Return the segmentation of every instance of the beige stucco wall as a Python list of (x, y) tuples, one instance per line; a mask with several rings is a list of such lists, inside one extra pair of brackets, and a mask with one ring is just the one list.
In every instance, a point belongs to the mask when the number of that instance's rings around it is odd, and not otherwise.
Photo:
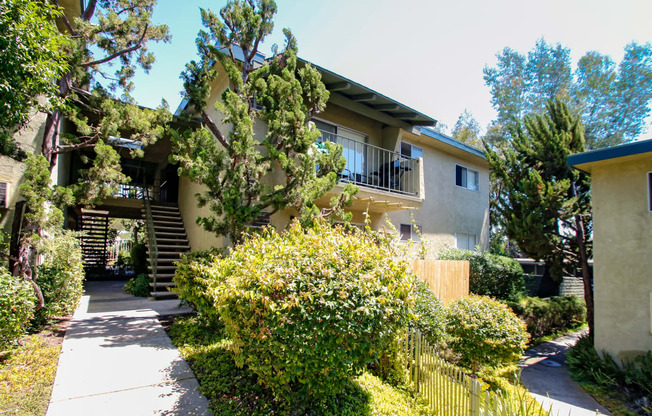
[(620, 360), (652, 350), (651, 318), (652, 298), (652, 258), (651, 254), (652, 228), (652, 213), (648, 209), (647, 172), (652, 171), (652, 153), (647, 153), (645, 158), (618, 158), (605, 163), (596, 163), (592, 169), (594, 236), (595, 344), (597, 351), (605, 350)]
[[(0, 208), (0, 225), (6, 232), (10, 232), (14, 215), (15, 203), (22, 199), (19, 190), (20, 185), (23, 183), (23, 175), (25, 171), (25, 164), (14, 160), (8, 157), (0, 155), (0, 181), (9, 183), (8, 204), (9, 209)], [(38, 112), (33, 114), (28, 125), (15, 134), (14, 138), (20, 148), (29, 153), (41, 154), (42, 146), (42, 140), (46, 118), (46, 114)], [(55, 169), (55, 178), (58, 171)]]
[[(410, 212), (414, 217), (415, 223), (422, 226), (422, 232), (428, 253), (428, 257), (436, 257), (438, 251), (456, 246), (456, 233), (475, 234), (482, 249), (486, 249), (488, 245), (489, 229), (489, 172), (486, 165), (464, 159), (428, 145), (428, 141), (433, 139), (425, 138), (419, 141), (404, 140), (423, 148), (423, 162), (425, 197), (421, 208), (417, 210), (396, 212), (390, 213), (389, 217), (398, 230), (400, 223), (411, 224)], [(455, 169), (456, 163), (479, 172), (479, 192), (456, 186), (455, 181)]]

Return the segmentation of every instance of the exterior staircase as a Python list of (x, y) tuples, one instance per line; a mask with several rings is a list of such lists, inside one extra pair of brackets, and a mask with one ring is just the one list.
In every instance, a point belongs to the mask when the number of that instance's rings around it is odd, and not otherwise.
[[(176, 286), (173, 279), (176, 268), (175, 262), (179, 260), (181, 255), (190, 249), (184, 225), (177, 205), (162, 204), (151, 201), (150, 207), (157, 253), (156, 262), (152, 265), (152, 258), (155, 253), (149, 251), (153, 249), (148, 242), (149, 277), (152, 279), (150, 296), (155, 299), (168, 299), (177, 298), (176, 294), (168, 291)], [(147, 223), (147, 206), (143, 211), (143, 217)]]
[(80, 239), (83, 256), (85, 271), (104, 270), (107, 264), (107, 238), (109, 222), (108, 212), (82, 209), (79, 227), (80, 231), (84, 232)]

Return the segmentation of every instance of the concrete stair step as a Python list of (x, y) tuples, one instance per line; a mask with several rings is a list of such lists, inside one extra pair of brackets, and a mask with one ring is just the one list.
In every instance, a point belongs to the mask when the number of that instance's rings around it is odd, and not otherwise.
[(161, 300), (176, 299), (178, 298), (177, 294), (167, 291), (152, 291), (154, 292), (150, 292), (150, 297), (154, 299), (155, 300)]

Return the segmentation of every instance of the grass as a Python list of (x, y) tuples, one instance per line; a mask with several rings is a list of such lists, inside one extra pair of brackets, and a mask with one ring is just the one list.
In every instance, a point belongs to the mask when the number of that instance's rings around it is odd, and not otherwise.
[(245, 367), (239, 369), (234, 363), (230, 340), (224, 336), (220, 324), (208, 325), (196, 316), (178, 317), (170, 329), (170, 337), (181, 353), (191, 366), (200, 384), (201, 392), (208, 398), (213, 414), (227, 416), (252, 415), (300, 415), (349, 416), (358, 415), (397, 416), (401, 415), (414, 416), (430, 414), (423, 399), (415, 396), (406, 388), (396, 387), (388, 384), (366, 371), (351, 381), (341, 393), (324, 401), (310, 404), (297, 412), (297, 406), (292, 406), (275, 398), (271, 391), (260, 384), (256, 376)]
[(61, 345), (51, 346), (40, 335), (32, 335), (25, 339), (24, 345), (6, 352), (0, 356), (0, 414), (15, 416), (41, 416), (46, 414), (56, 372)]

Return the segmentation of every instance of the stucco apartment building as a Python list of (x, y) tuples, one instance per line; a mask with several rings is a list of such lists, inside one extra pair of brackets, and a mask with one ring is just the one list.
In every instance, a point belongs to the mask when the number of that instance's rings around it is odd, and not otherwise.
[[(486, 249), (488, 242), (489, 218), (489, 176), (488, 165), (482, 152), (428, 128), (437, 124), (435, 120), (375, 91), (323, 68), (317, 67), (330, 96), (326, 109), (311, 120), (322, 133), (322, 139), (341, 144), (347, 162), (339, 185), (317, 203), (326, 206), (333, 195), (339, 193), (345, 183), (354, 183), (360, 190), (351, 209), (354, 223), (363, 224), (367, 212), (373, 228), (379, 229), (386, 224), (385, 214), (400, 233), (402, 240), (418, 240), (419, 236), (412, 224), (412, 216), (433, 257), (438, 250), (448, 247), (473, 248), (479, 246)], [(197, 215), (208, 215), (208, 208), (197, 208), (194, 195), (202, 188), (182, 177), (179, 187), (179, 207), (187, 232), (190, 245), (194, 250), (229, 244), (222, 239), (203, 231), (195, 222)], [(223, 119), (214, 108), (214, 104), (228, 86), (228, 80), (217, 64), (220, 75), (214, 82), (208, 103), (209, 115), (215, 120)], [(285, 227), (296, 213), (290, 210), (275, 213), (270, 220), (271, 225), (281, 228)], [(256, 122), (255, 133), (263, 138), (265, 126)], [(183, 101), (175, 113), (179, 115), (187, 111)], [(219, 125), (227, 132), (229, 126)]]
[(568, 157), (568, 164), (591, 174), (591, 183), (593, 200), (595, 331), (595, 346), (598, 351), (606, 351), (621, 361), (652, 350), (652, 243), (652, 140), (645, 140), (615, 147), (576, 154)]
[[(321, 140), (329, 140), (342, 145), (346, 164), (338, 185), (317, 203), (326, 207), (330, 199), (341, 191), (345, 183), (354, 183), (360, 190), (351, 209), (354, 223), (363, 224), (367, 213), (375, 230), (385, 226), (386, 216), (400, 233), (402, 240), (420, 240), (412, 222), (412, 217), (427, 245), (429, 256), (435, 256), (438, 250), (448, 247), (473, 248), (477, 246), (487, 248), (489, 227), (489, 176), (488, 165), (482, 152), (432, 130), (436, 120), (375, 91), (323, 68), (317, 67), (330, 94), (326, 109), (311, 121), (322, 133)], [(167, 137), (146, 148), (143, 159), (122, 158), (123, 173), (131, 178), (131, 182), (93, 211), (75, 207), (67, 211), (66, 225), (71, 228), (87, 230), (89, 235), (102, 234), (102, 230), (92, 229), (94, 223), (107, 224), (110, 218), (149, 219), (157, 241), (159, 258), (151, 273), (159, 278), (153, 292), (165, 294), (164, 287), (170, 286), (179, 252), (226, 246), (230, 242), (207, 231), (196, 224), (197, 215), (208, 215), (208, 207), (198, 208), (195, 196), (202, 187), (177, 174), (177, 167), (168, 162), (172, 144)], [(0, 194), (5, 205), (0, 205), (0, 226), (7, 231), (11, 230), (15, 204), (21, 198), (19, 190), (25, 166), (0, 155)], [(83, 163), (80, 153), (60, 155), (52, 178), (54, 184), (65, 185), (76, 182)], [(37, 114), (28, 127), (17, 136), (19, 142), (27, 152), (41, 153), (45, 115)], [(229, 86), (228, 79), (217, 63), (219, 75), (212, 86), (212, 94), (207, 104), (213, 120), (223, 119), (214, 108), (215, 102)], [(103, 235), (89, 237), (85, 249), (88, 265), (95, 258), (105, 258), (107, 242), (105, 230)], [(287, 209), (270, 217), (270, 225), (283, 229), (297, 213)], [(253, 125), (257, 136), (263, 137), (266, 127), (260, 120)], [(177, 115), (187, 111), (183, 101), (177, 110)], [(221, 131), (228, 131), (229, 126), (220, 125)], [(86, 149), (86, 157), (94, 156)]]

